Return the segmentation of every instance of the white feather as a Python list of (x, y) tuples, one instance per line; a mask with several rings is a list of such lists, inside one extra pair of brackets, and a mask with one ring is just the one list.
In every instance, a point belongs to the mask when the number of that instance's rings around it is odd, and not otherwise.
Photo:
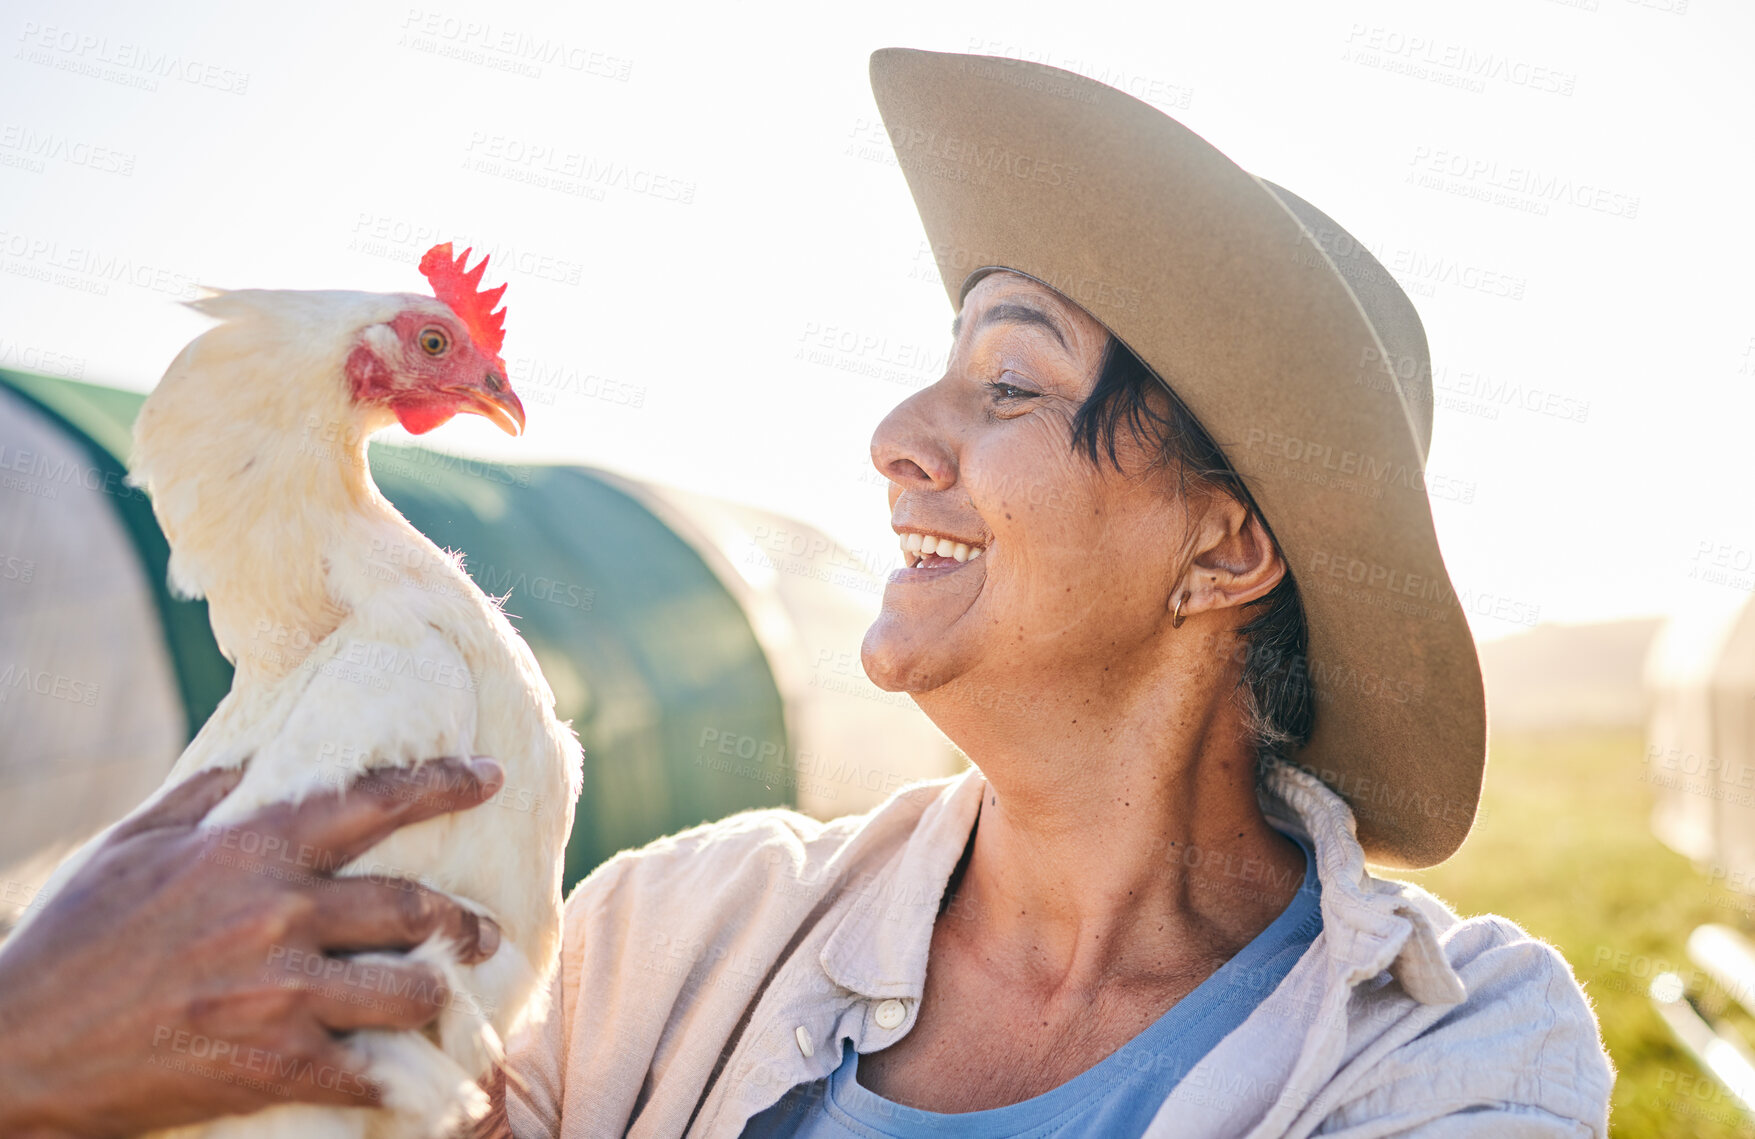
[[(493, 959), (461, 967), (447, 945), (428, 943), (411, 955), (442, 968), (454, 994), (439, 1022), (436, 1042), (415, 1033), (357, 1032), (371, 1075), (387, 1089), (386, 1109), (368, 1111), (289, 1106), (173, 1133), (207, 1139), (283, 1136), (305, 1139), (410, 1139), (441, 1134), (486, 1107), (476, 1083), (520, 1019), (539, 1012), (559, 950), (562, 854), (580, 785), (580, 750), (571, 728), (554, 719), (553, 696), (528, 648), (453, 557), (422, 536), (378, 493), (365, 462), (366, 436), (393, 421), (387, 411), (354, 405), (342, 368), (350, 348), (401, 310), (445, 311), (431, 296), (252, 291), (218, 293), (190, 305), (224, 322), (187, 345), (143, 407), (136, 429), (133, 477), (148, 488), (172, 547), (171, 580), (182, 593), (207, 597), (216, 638), (237, 669), (232, 690), (174, 767), (165, 788), (202, 769), (250, 763), (241, 784), (208, 817), (212, 825), (236, 821), (265, 804), (300, 799), (376, 766), (412, 764), (436, 756), (491, 754), (506, 770), (506, 787), (493, 803), (400, 830), (342, 872), (413, 878), (494, 917), (504, 938)], [(47, 890), (57, 890), (102, 836), (61, 866)]]

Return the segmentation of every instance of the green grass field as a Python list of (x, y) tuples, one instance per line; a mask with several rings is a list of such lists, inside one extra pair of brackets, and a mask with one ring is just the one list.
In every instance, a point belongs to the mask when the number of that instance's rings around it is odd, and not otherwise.
[[(1648, 826), (1653, 790), (1642, 780), (1644, 743), (1638, 732), (1507, 736), (1494, 739), (1480, 822), (1460, 855), (1437, 869), (1406, 876), (1438, 894), (1465, 916), (1489, 911), (1509, 917), (1564, 952), (1594, 1003), (1617, 1074), (1610, 1133), (1620, 1139), (1696, 1136), (1702, 1139), (1755, 1136), (1755, 1122), (1674, 1044), (1645, 993), (1652, 976), (1666, 968), (1690, 975), (1684, 941), (1695, 926), (1710, 921), (1754, 930), (1751, 899), (1709, 884), (1706, 874), (1655, 840)], [(1722, 1005), (1722, 996), (1707, 992), (1705, 1000)]]

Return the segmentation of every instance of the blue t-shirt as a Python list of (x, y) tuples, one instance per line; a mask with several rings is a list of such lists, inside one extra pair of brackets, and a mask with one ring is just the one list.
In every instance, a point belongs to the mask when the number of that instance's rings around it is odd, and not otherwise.
[(1309, 846), (1298, 838), (1307, 858), (1303, 884), (1285, 910), (1240, 952), (1151, 1025), (1098, 1064), (1056, 1088), (1023, 1102), (989, 1110), (950, 1114), (922, 1111), (889, 1101), (862, 1087), (857, 1080), (858, 1055), (847, 1040), (841, 1065), (825, 1079), (794, 1087), (778, 1103), (748, 1121), (742, 1139), (1019, 1139), (1116, 1139), (1143, 1134), (1161, 1105), (1185, 1074), (1244, 1020), (1281, 983), (1321, 930), (1320, 887)]

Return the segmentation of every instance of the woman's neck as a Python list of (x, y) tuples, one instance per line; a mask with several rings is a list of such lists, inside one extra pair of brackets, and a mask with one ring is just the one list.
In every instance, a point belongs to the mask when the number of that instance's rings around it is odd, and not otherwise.
[(989, 730), (955, 732), (988, 782), (973, 846), (955, 903), (995, 953), (1009, 954), (1031, 984), (1078, 991), (1119, 978), (1142, 981), (1196, 971), (1202, 976), (1237, 952), (1284, 910), (1302, 881), (1305, 859), (1297, 844), (1267, 825), (1255, 794), (1255, 757), (1230, 694), (1234, 678), (1206, 679), (1184, 675), (1131, 685), (1130, 694), (1066, 693), (1058, 700), (981, 718)]

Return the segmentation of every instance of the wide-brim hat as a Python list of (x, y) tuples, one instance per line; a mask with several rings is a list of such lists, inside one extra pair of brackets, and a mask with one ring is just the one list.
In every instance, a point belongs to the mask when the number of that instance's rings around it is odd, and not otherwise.
[(1368, 860), (1409, 869), (1440, 863), (1462, 844), (1476, 812), (1486, 756), (1486, 711), (1476, 648), (1434, 532), (1425, 468), (1432, 421), (1431, 379), (1424, 333), (1411, 302), (1367, 247), (1302, 199), (1251, 175), (1163, 111), (1100, 83), (1050, 66), (1000, 58), (885, 48), (871, 57), (875, 97), (954, 309), (979, 277), (1002, 267), (1035, 278), (1081, 306), (1153, 369), (1197, 417), (1241, 476), (1277, 540), (1299, 589), (1308, 622), (1308, 667), (1316, 699), (1315, 734), (1291, 760), (1314, 773), (1350, 803)]

